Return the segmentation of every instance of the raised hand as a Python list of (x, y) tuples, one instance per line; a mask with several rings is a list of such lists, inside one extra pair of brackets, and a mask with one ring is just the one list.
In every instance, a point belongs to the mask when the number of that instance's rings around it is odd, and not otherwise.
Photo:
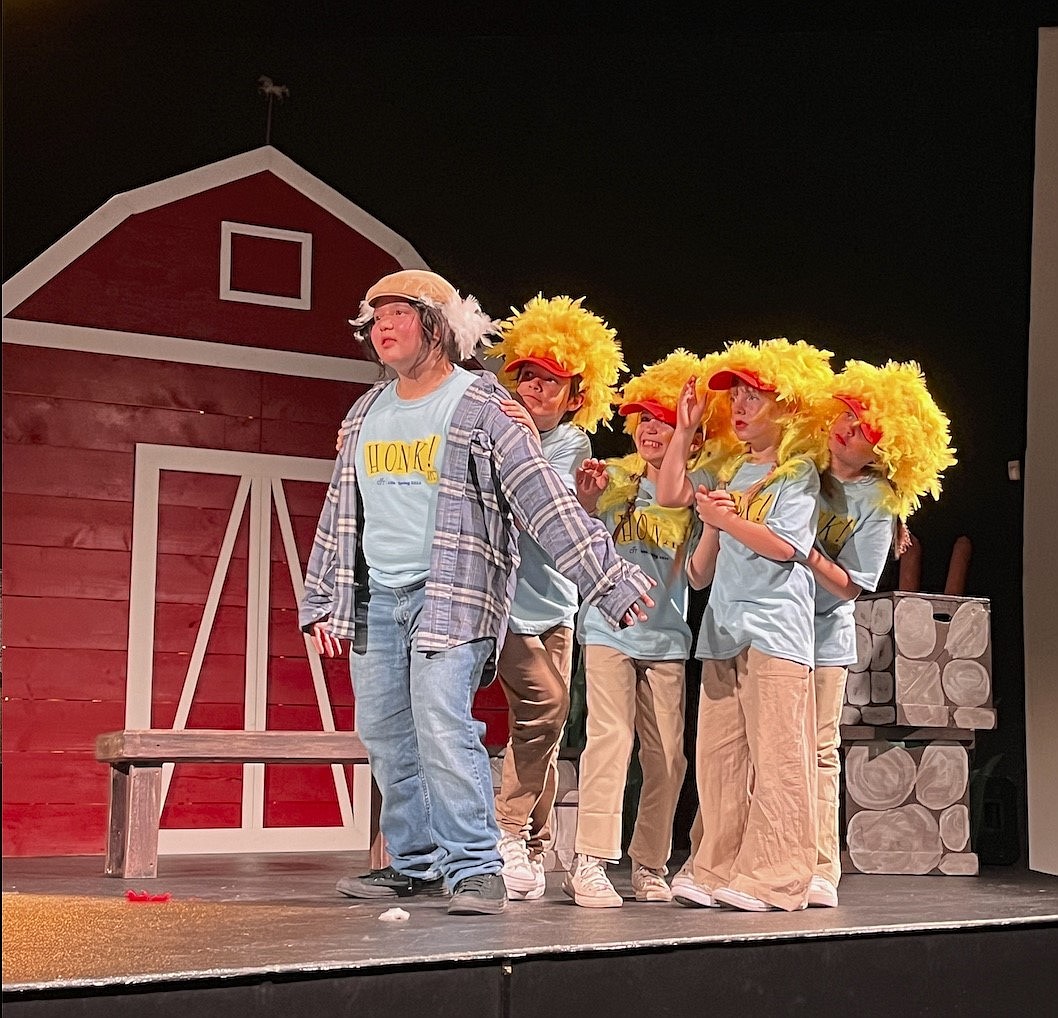
[(708, 391), (704, 391), (701, 397), (697, 397), (696, 388), (697, 379), (692, 375), (684, 384), (679, 395), (677, 403), (677, 426), (682, 430), (695, 431), (700, 427), (706, 408), (708, 396)]
[(592, 458), (584, 460), (575, 473), (576, 494), (582, 506), (590, 513), (594, 513), (601, 493), (606, 488), (608, 481), (607, 467), (604, 461)]

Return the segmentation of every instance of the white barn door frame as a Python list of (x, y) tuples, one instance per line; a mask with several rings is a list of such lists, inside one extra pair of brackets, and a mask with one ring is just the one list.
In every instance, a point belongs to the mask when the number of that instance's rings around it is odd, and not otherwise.
[[(304, 582), (283, 487), (284, 480), (329, 482), (334, 461), (139, 443), (136, 448), (125, 726), (134, 729), (152, 727), (154, 628), (157, 570), (160, 478), (163, 470), (236, 476), (239, 482), (181, 691), (173, 729), (182, 730), (186, 724), (241, 521), (249, 513), (244, 729), (252, 731), (264, 730), (266, 721), (271, 523), (274, 508), (296, 601), (300, 601)], [(353, 801), (349, 796), (342, 765), (331, 765), (342, 821), (341, 827), (264, 827), (264, 764), (244, 764), (241, 827), (218, 829), (161, 829), (158, 846), (160, 854), (361, 850), (369, 847), (370, 771), (364, 764), (355, 767)], [(323, 731), (336, 730), (320, 659), (305, 636), (308, 659)], [(173, 764), (163, 767), (163, 807), (172, 776)]]

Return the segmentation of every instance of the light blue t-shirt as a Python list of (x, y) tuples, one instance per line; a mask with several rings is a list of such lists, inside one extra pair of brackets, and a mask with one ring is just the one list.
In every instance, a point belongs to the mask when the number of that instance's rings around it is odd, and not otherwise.
[[(573, 629), (579, 599), (576, 584), (557, 570), (551, 557), (524, 531), (520, 531), (518, 541), (521, 561), (516, 573), (516, 586), (508, 625), (511, 632), (527, 635), (539, 635), (560, 624)], [(544, 457), (566, 481), (570, 491), (575, 493), (575, 471), (584, 460), (591, 457), (591, 442), (582, 430), (569, 424), (560, 425), (541, 435), (540, 442)]]
[[(896, 525), (895, 516), (881, 507), (887, 484), (876, 475), (845, 482), (828, 475), (821, 483), (817, 537), (817, 545), (822, 552), (843, 568), (853, 582), (866, 591), (874, 592), (886, 564)], [(836, 597), (817, 580), (815, 602), (815, 662), (817, 666), (848, 666), (856, 661), (854, 602)]]
[(695, 653), (698, 659), (729, 660), (750, 647), (766, 654), (812, 667), (814, 663), (813, 625), (815, 582), (806, 560), (815, 539), (818, 510), (819, 474), (808, 460), (798, 460), (763, 488), (747, 503), (742, 496), (773, 469), (772, 465), (743, 462), (728, 485), (741, 517), (763, 524), (795, 548), (794, 560), (780, 562), (757, 554), (725, 532), (720, 533), (715, 573), (702, 621)]
[[(648, 592), (656, 607), (649, 609), (647, 621), (615, 631), (602, 618), (597, 609), (585, 605), (578, 619), (577, 636), (581, 645), (602, 645), (641, 660), (685, 660), (689, 655), (692, 635), (686, 620), (687, 604), (686, 550), (697, 540), (700, 524), (693, 510), (663, 509), (657, 506), (654, 484), (644, 477), (640, 482), (634, 509), (629, 516), (626, 507), (619, 506), (599, 516), (614, 536), (614, 544), (621, 555), (638, 566), (658, 583)], [(669, 519), (686, 513), (689, 537), (677, 546), (660, 537), (656, 513), (667, 514)], [(692, 481), (695, 485), (709, 481), (699, 478)]]
[(456, 406), (475, 376), (457, 366), (438, 388), (418, 399), (404, 400), (397, 397), (395, 384), (383, 390), (365, 417), (356, 451), (356, 467), (364, 518), (362, 546), (372, 579), (388, 587), (413, 586), (428, 576), (435, 525), (437, 488), (447, 435)]

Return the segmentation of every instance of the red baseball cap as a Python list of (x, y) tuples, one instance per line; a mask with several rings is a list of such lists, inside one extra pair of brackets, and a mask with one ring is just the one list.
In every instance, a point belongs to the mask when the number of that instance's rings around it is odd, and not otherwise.
[(572, 378), (576, 373), (565, 368), (553, 358), (542, 356), (527, 356), (516, 359), (505, 365), (504, 371), (514, 373), (523, 365), (530, 364), (540, 367), (559, 378)]
[(884, 437), (882, 431), (869, 424), (864, 418), (868, 408), (864, 403), (852, 396), (837, 394), (833, 397), (846, 405), (855, 415), (860, 424), (865, 439), (874, 446)]
[(715, 373), (709, 378), (708, 387), (712, 390), (726, 390), (731, 388), (739, 381), (744, 382), (759, 390), (770, 392), (776, 391), (776, 387), (762, 381), (756, 372), (745, 369), (725, 369)]
[(629, 416), (630, 414), (646, 412), (675, 428), (677, 421), (677, 414), (675, 409), (669, 409), (651, 398), (627, 403), (621, 405), (618, 412), (622, 416)]

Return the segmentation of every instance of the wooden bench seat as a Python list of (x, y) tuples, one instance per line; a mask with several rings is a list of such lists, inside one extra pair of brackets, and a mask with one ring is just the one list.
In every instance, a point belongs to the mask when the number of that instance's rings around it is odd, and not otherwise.
[[(356, 732), (143, 729), (114, 731), (97, 736), (95, 758), (110, 765), (109, 812), (105, 873), (109, 876), (140, 879), (157, 876), (159, 827), (161, 814), (162, 766), (166, 763), (280, 763), (367, 764), (367, 753)], [(386, 865), (384, 847), (378, 829), (380, 795), (372, 780), (370, 829), (372, 867)]]

